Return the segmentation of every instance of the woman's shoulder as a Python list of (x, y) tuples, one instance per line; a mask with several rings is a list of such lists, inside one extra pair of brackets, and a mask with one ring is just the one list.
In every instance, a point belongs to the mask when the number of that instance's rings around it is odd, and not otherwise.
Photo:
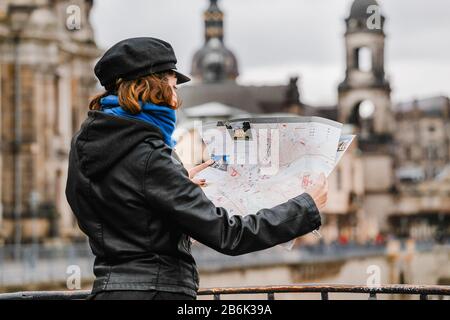
[(151, 148), (156, 149), (160, 149), (165, 147), (166, 146), (168, 148), (162, 139), (161, 139), (148, 138), (144, 140), (144, 143), (149, 145)]
[(138, 147), (142, 155), (146, 160), (147, 162), (150, 157), (155, 158), (161, 159), (162, 158), (168, 158), (172, 157), (172, 149), (161, 139), (148, 138), (148, 139), (143, 140), (143, 142)]
[(183, 164), (180, 158), (172, 148), (167, 145), (164, 141), (156, 139), (145, 140), (145, 142), (148, 146), (147, 151), (145, 155), (145, 165), (146, 169), (158, 167), (164, 168), (162, 169), (167, 170), (185, 171)]

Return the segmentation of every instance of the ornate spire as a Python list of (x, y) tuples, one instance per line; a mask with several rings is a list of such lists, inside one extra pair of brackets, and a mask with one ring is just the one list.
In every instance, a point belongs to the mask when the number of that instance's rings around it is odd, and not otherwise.
[(204, 13), (205, 29), (205, 43), (207, 43), (209, 39), (214, 37), (219, 39), (223, 42), (223, 13), (218, 6), (217, 1), (219, 0), (210, 0), (210, 5)]

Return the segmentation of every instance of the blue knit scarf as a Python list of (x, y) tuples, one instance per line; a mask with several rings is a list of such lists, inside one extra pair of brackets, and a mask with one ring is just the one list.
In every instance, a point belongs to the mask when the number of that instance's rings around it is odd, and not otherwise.
[(100, 100), (103, 112), (125, 118), (139, 119), (155, 126), (159, 128), (162, 132), (164, 141), (169, 147), (173, 148), (176, 143), (176, 141), (171, 137), (175, 129), (176, 119), (176, 111), (168, 106), (157, 105), (150, 102), (146, 103), (139, 102), (142, 111), (137, 114), (132, 114), (124, 110), (119, 104), (118, 97), (115, 95), (108, 95)]

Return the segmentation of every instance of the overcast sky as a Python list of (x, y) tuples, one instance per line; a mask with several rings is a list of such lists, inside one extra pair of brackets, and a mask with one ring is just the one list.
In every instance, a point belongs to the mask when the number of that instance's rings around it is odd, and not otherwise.
[[(314, 104), (335, 104), (337, 99), (337, 84), (344, 78), (345, 64), (343, 35), (345, 30), (344, 18), (348, 16), (352, 0), (219, 0), (219, 5), (224, 12), (224, 40), (227, 47), (234, 52), (238, 60), (240, 74), (238, 81), (244, 84), (276, 84), (287, 83), (290, 75), (299, 74), (303, 102)], [(450, 0), (378, 0), (386, 19), (386, 72), (391, 82), (393, 101), (443, 94), (450, 97)], [(178, 60), (177, 69), (189, 73), (194, 52), (202, 46), (204, 39), (204, 25), (202, 14), (209, 4), (209, 0), (96, 0), (91, 17), (98, 45), (105, 49), (124, 38), (140, 36), (150, 36), (163, 39), (171, 43), (175, 50)]]

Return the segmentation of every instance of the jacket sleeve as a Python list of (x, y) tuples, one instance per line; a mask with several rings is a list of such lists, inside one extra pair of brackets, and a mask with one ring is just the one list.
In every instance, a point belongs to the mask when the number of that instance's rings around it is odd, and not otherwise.
[(239, 255), (268, 248), (291, 240), (317, 229), (321, 224), (320, 214), (312, 198), (306, 192), (300, 195), (272, 208), (262, 209), (255, 214), (251, 214), (244, 216), (234, 215), (230, 216), (226, 209), (214, 205), (206, 196), (200, 187), (191, 181), (185, 168), (179, 163), (172, 159), (171, 150), (166, 146), (161, 144), (154, 149), (147, 158), (143, 187), (146, 200), (149, 206), (156, 212), (166, 215), (169, 221), (176, 224), (183, 232), (200, 242), (224, 254), (231, 255)]

